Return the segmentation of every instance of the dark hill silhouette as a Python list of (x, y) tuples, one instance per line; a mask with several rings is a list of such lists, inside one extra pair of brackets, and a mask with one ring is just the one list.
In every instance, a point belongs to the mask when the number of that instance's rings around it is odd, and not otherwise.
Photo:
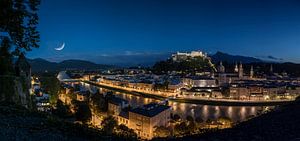
[(213, 55), (210, 56), (212, 60), (212, 62), (217, 63), (221, 61), (226, 62), (232, 64), (238, 62), (249, 63), (260, 62), (264, 62), (261, 60), (253, 57), (249, 57), (237, 55), (231, 55), (226, 53), (220, 52), (219, 51)]
[(28, 59), (28, 61), (30, 64), (32, 68), (32, 71), (35, 72), (53, 71), (70, 70), (101, 70), (106, 69), (113, 68), (116, 66), (109, 65), (97, 64), (89, 61), (79, 60), (73, 60), (75, 59), (70, 60), (66, 60), (58, 63), (45, 60), (45, 59), (38, 58), (36, 59)]

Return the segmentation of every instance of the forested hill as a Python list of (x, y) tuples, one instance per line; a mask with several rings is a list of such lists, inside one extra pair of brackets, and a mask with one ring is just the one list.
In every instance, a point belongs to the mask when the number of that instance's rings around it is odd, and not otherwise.
[(210, 56), (212, 60), (212, 62), (217, 63), (221, 61), (226, 62), (232, 64), (241, 62), (244, 63), (253, 63), (262, 62), (264, 61), (253, 57), (242, 56), (238, 55), (231, 55), (226, 53), (220, 52), (218, 50), (218, 52)]
[(106, 69), (115, 68), (115, 66), (109, 65), (97, 64), (89, 61), (79, 60), (66, 60), (58, 63), (45, 60), (45, 59), (38, 58), (36, 59), (28, 59), (28, 61), (30, 64), (32, 68), (32, 71), (35, 72), (53, 71), (70, 70), (102, 70)]
[(194, 58), (193, 58), (182, 61), (174, 61), (170, 59), (169, 59), (165, 61), (160, 61), (154, 64), (153, 68), (153, 72), (159, 74), (161, 74), (173, 71), (182, 72), (183, 74), (187, 74), (189, 73), (194, 74), (198, 72), (203, 72), (207, 71), (210, 72), (215, 69), (213, 65), (208, 58), (198, 57)]

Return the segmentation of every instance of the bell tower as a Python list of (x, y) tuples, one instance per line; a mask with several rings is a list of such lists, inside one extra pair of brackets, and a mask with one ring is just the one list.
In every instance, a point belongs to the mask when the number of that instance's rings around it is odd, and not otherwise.
[(238, 71), (239, 77), (239, 78), (243, 78), (243, 67), (241, 62), (240, 62)]
[(254, 74), (253, 66), (251, 66), (250, 73), (250, 78), (253, 78)]

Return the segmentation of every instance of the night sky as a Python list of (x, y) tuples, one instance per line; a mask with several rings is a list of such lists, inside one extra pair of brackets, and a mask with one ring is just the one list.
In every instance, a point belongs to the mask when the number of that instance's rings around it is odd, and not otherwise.
[[(78, 59), (89, 60), (98, 63), (119, 63), (118, 60), (123, 63), (131, 59), (140, 61), (148, 55), (148, 59), (157, 59), (170, 53), (180, 51), (202, 50), (211, 53), (219, 51), (237, 55), (265, 57), (270, 55), (278, 58), (282, 58), (286, 61), (291, 61), (300, 63), (300, 1), (283, 0), (279, 1), (271, 0), (174, 0), (75, 0), (42, 0), (39, 13), (40, 20), (38, 28), (41, 34), (41, 41), (39, 49), (35, 49), (27, 55), (31, 58), (35, 58), (39, 57), (53, 61), (59, 61), (67, 59)], [(62, 51), (53, 50), (64, 42), (66, 45)]]

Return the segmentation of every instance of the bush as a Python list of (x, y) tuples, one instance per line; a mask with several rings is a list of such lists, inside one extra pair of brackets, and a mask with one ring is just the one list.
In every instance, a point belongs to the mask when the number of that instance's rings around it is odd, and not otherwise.
[(161, 126), (157, 127), (155, 127), (155, 129), (154, 133), (155, 137), (162, 137), (162, 138), (171, 136), (170, 131), (167, 127)]
[(83, 102), (77, 102), (76, 107), (75, 117), (77, 121), (82, 121), (80, 122), (86, 123), (91, 120), (92, 114), (88, 104)]
[(102, 131), (108, 135), (112, 135), (114, 130), (117, 126), (118, 123), (117, 122), (114, 117), (110, 116), (109, 116), (105, 118), (104, 118), (101, 124), (102, 128)]

